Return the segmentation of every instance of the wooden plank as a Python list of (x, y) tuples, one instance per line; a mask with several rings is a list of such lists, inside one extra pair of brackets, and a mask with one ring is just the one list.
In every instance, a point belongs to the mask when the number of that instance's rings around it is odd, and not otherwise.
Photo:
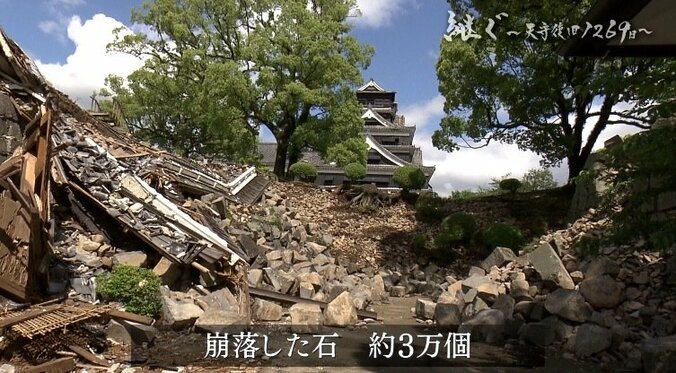
[[(279, 293), (272, 291), (257, 288), (249, 287), (249, 294), (251, 295), (286, 303), (309, 303), (319, 305), (323, 309), (327, 308), (328, 303), (307, 299), (297, 297)], [(363, 310), (357, 310), (358, 317), (362, 318), (368, 318), (377, 319), (377, 313)]]
[(26, 301), (26, 296), (25, 289), (17, 284), (2, 277), (0, 277), (0, 289), (4, 291), (8, 294), (15, 298), (14, 300), (22, 301)]
[[(60, 308), (60, 305), (52, 305), (41, 309), (38, 309), (25, 312), (19, 315), (4, 319), (0, 319), (0, 329), (4, 328), (9, 327), (40, 316), (44, 314), (49, 313), (56, 309)], [(2, 281), (1, 277), (0, 281)]]
[(98, 357), (87, 350), (79, 346), (75, 345), (69, 345), (68, 348), (82, 358), (86, 360), (91, 363), (101, 366), (106, 367), (110, 367), (110, 364), (105, 360)]
[(0, 177), (4, 177), (10, 172), (19, 167), (22, 161), (22, 157), (17, 156), (13, 156), (1, 164), (0, 165)]
[(152, 318), (140, 315), (119, 310), (115, 309), (108, 310), (108, 314), (111, 318), (123, 320), (145, 325), (152, 325), (154, 320)]
[(29, 153), (25, 153), (23, 157), (22, 173), (21, 177), (20, 190), (23, 194), (29, 196), (33, 195), (35, 191), (36, 181), (36, 175), (37, 157)]
[(40, 365), (27, 368), (24, 371), (24, 373), (67, 373), (72, 371), (76, 368), (75, 361), (72, 357), (66, 357), (60, 359), (54, 360)]

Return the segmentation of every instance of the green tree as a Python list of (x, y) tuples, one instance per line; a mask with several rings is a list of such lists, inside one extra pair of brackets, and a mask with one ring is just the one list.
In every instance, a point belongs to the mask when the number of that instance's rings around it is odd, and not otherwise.
[(367, 170), (366, 166), (365, 166), (360, 163), (350, 163), (344, 167), (344, 171), (346, 176), (349, 180), (354, 182), (365, 178), (367, 174)]
[(552, 172), (548, 169), (531, 169), (525, 173), (521, 180), (522, 183), (521, 190), (526, 192), (533, 191), (551, 189), (557, 187), (557, 183), (554, 179)]
[(287, 174), (286, 165), (296, 163), (303, 149), (312, 148), (325, 156), (331, 147), (338, 145), (333, 139), (349, 140), (358, 137), (362, 126), (361, 110), (354, 93), (354, 87), (362, 81), (360, 69), (369, 66), (373, 48), (361, 44), (349, 34), (350, 26), (346, 20), (355, 5), (354, 0), (167, 0), (155, 0), (132, 12), (132, 23), (148, 26), (152, 34), (122, 35), (111, 45), (111, 49), (146, 58), (144, 67), (129, 76), (124, 86), (119, 79), (111, 79), (110, 87), (122, 103), (136, 133), (158, 144), (183, 153), (220, 153), (232, 158), (248, 158), (257, 152), (255, 144), (261, 127), (267, 128), (277, 140), (277, 149), (274, 171), (279, 177)]
[[(445, 107), (446, 117), (442, 119), (441, 127), (433, 136), (434, 146), (451, 152), (462, 146), (481, 147), (493, 141), (516, 144), (522, 149), (531, 150), (542, 156), (544, 166), (556, 165), (567, 159), (570, 180), (580, 173), (600, 134), (610, 126), (627, 125), (645, 128), (657, 118), (674, 111), (675, 87), (671, 78), (676, 67), (676, 60), (649, 58), (597, 59), (561, 56), (556, 52), (563, 40), (551, 35), (545, 40), (525, 39), (524, 31), (527, 23), (577, 25), (593, 1), (587, 0), (564, 2), (553, 0), (516, 0), (494, 1), (448, 0), (457, 20), (473, 16), (473, 28), (481, 37), (464, 40), (458, 35), (442, 39), (437, 69), (440, 91), (446, 100)], [(495, 40), (485, 33), (489, 20), (493, 18)], [(506, 35), (509, 30), (522, 31), (519, 37)], [(496, 14), (507, 15), (498, 20)]]

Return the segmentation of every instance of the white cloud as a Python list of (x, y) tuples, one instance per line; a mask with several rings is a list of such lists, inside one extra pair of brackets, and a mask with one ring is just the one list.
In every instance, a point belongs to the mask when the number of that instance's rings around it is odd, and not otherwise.
[(415, 125), (419, 131), (428, 127), (437, 125), (444, 114), (443, 109), (445, 101), (444, 97), (438, 94), (437, 96), (428, 101), (417, 104), (407, 106), (402, 108), (401, 111), (405, 117), (407, 125)]
[(36, 64), (44, 76), (57, 88), (63, 91), (80, 104), (85, 106), (89, 104), (88, 97), (103, 87), (105, 78), (110, 74), (119, 75), (125, 77), (142, 66), (142, 61), (134, 57), (119, 53), (107, 53), (106, 46), (114, 40), (113, 30), (124, 25), (120, 22), (103, 14), (97, 14), (84, 22), (77, 16), (72, 17), (67, 28), (68, 38), (75, 44), (75, 50), (67, 58), (65, 63), (43, 63), (37, 59)]
[(406, 7), (416, 3), (415, 1), (409, 0), (357, 0), (357, 4), (360, 14), (356, 19), (355, 22), (358, 26), (377, 28), (390, 25), (394, 17), (398, 15), (404, 11)]
[(65, 31), (70, 21), (70, 17), (68, 13), (71, 9), (85, 4), (85, 0), (47, 0), (43, 2), (44, 5), (43, 10), (47, 12), (52, 19), (42, 21), (38, 23), (38, 28), (46, 34), (57, 38), (60, 42), (65, 43), (67, 40), (65, 33)]

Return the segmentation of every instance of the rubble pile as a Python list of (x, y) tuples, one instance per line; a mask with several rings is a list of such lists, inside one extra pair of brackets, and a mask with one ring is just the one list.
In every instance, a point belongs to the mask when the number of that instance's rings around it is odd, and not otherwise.
[(629, 368), (638, 369), (642, 366), (648, 371), (667, 371), (665, 361), (673, 359), (676, 328), (676, 294), (673, 290), (675, 283), (668, 272), (671, 260), (662, 253), (647, 250), (644, 242), (635, 242), (619, 246), (602, 246), (598, 257), (582, 258), (573, 249), (573, 243), (585, 236), (600, 236), (609, 221), (595, 218), (593, 212), (582, 218), (568, 228), (544, 236), (537, 248), (518, 256), (509, 248), (498, 248), (478, 266), (471, 268), (467, 277), (451, 283), (435, 300), (418, 299), (414, 312), (419, 320), (472, 333), (472, 337), (484, 341), (514, 347), (522, 343), (547, 346), (554, 351), (563, 351), (566, 357), (610, 363), (621, 361)]

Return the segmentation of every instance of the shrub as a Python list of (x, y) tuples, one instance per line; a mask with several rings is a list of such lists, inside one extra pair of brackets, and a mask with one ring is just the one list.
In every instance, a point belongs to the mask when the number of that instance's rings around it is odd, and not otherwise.
[(440, 221), (444, 218), (445, 214), (442, 208), (444, 200), (441, 198), (430, 194), (420, 195), (415, 204), (416, 214), (416, 219), (421, 221), (432, 222), (436, 222)]
[(492, 250), (497, 247), (506, 247), (516, 251), (524, 242), (524, 237), (520, 229), (512, 225), (501, 223), (492, 223), (483, 230), (481, 235), (484, 248), (488, 251)]
[(547, 233), (549, 227), (548, 224), (547, 220), (543, 217), (542, 216), (538, 216), (533, 219), (530, 225), (530, 232), (531, 236), (536, 237), (542, 236), (543, 235)]
[(411, 190), (420, 189), (424, 187), (426, 182), (426, 177), (421, 169), (413, 166), (404, 166), (396, 169), (393, 176), (394, 182), (398, 185), (405, 190)]
[(290, 176), (301, 181), (310, 183), (314, 182), (317, 176), (317, 170), (315, 166), (309, 163), (305, 162), (299, 162), (290, 166), (289, 171)]
[(148, 269), (122, 265), (117, 267), (110, 273), (97, 277), (97, 289), (99, 294), (107, 300), (122, 302), (129, 312), (145, 315), (152, 317), (158, 314), (161, 308), (160, 280), (152, 271)]
[(518, 189), (522, 186), (522, 182), (517, 179), (513, 178), (506, 178), (508, 179), (504, 179), (499, 182), (499, 188), (502, 190), (507, 191), (511, 193), (516, 193)]
[(599, 254), (601, 245), (601, 239), (588, 235), (584, 235), (577, 241), (572, 245), (574, 250), (583, 258), (595, 257)]
[(362, 179), (366, 176), (367, 170), (365, 166), (360, 163), (351, 163), (345, 166), (344, 171), (347, 178), (351, 181), (357, 181)]
[(417, 234), (412, 237), (411, 244), (413, 250), (416, 254), (420, 255), (426, 252), (427, 248), (427, 237), (423, 234)]
[(476, 219), (471, 215), (463, 212), (459, 212), (448, 216), (441, 222), (440, 236), (442, 237), (450, 243), (468, 243), (473, 235), (476, 228)]

